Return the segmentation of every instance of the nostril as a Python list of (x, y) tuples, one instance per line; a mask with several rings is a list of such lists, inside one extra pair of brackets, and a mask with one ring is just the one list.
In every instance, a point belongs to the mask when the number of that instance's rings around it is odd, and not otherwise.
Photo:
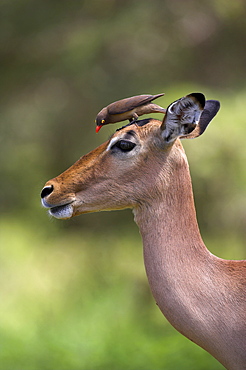
[(45, 198), (46, 197), (52, 193), (54, 189), (53, 185), (50, 185), (46, 186), (42, 189), (41, 194), (41, 198)]

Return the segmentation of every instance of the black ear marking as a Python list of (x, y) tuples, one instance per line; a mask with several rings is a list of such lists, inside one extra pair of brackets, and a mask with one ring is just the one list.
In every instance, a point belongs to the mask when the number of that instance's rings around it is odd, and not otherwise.
[(190, 134), (179, 137), (182, 139), (190, 139), (195, 138), (203, 134), (209, 124), (214, 117), (216, 115), (220, 108), (220, 102), (216, 100), (207, 100), (205, 104), (205, 106), (200, 118), (199, 122), (197, 126)]
[(188, 135), (194, 130), (198, 123), (200, 119), (200, 117), (205, 105), (205, 96), (201, 93), (192, 93), (176, 101), (169, 105), (167, 109), (166, 114), (161, 125), (162, 135), (165, 141), (169, 143), (181, 136)]

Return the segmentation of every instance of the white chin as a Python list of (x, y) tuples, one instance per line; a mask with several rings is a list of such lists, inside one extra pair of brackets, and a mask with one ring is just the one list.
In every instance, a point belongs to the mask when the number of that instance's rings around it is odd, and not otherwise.
[(71, 204), (66, 204), (68, 205), (54, 207), (50, 209), (49, 210), (49, 214), (54, 217), (58, 219), (67, 219), (72, 217), (73, 213), (73, 208)]

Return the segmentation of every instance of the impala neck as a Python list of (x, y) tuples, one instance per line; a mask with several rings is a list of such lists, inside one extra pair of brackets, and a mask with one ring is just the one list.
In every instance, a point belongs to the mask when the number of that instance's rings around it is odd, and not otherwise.
[[(158, 172), (163, 184), (158, 187), (158, 180), (153, 178), (153, 183), (157, 184), (157, 188), (149, 196), (148, 201), (134, 210), (135, 220), (139, 227), (142, 236), (144, 248), (144, 260), (151, 291), (161, 311), (173, 326), (184, 335), (206, 350), (221, 362), (226, 368), (236, 370), (245, 369), (246, 354), (241, 317), (245, 317), (244, 305), (245, 299), (245, 278), (237, 261), (226, 261), (219, 258), (210, 253), (202, 241), (197, 222), (191, 182), (188, 165), (183, 150), (175, 152), (175, 159), (170, 152), (171, 161), (167, 160), (163, 167), (170, 176), (165, 178), (162, 172)], [(177, 155), (180, 160), (177, 165)], [(238, 268), (238, 275), (234, 273)]]
[(143, 240), (146, 252), (154, 253), (153, 249), (159, 249), (164, 260), (168, 255), (171, 259), (173, 256), (175, 261), (180, 256), (189, 262), (195, 253), (201, 254), (210, 254), (203, 242), (200, 233), (196, 217), (191, 180), (187, 159), (182, 151), (181, 163), (169, 169), (171, 174), (168, 179), (164, 178), (165, 185), (161, 184), (160, 189), (166, 189), (163, 191), (155, 191), (155, 196), (140, 207), (134, 210), (135, 220), (139, 227)]
[[(184, 284), (189, 278), (193, 279), (192, 273), (195, 268), (199, 269), (200, 260), (208, 259), (212, 256), (205, 246), (202, 240), (197, 222), (188, 163), (183, 153), (181, 164), (171, 168), (171, 174), (169, 179), (165, 179), (166, 184), (161, 186), (165, 191), (155, 191), (156, 196), (137, 209), (134, 210), (135, 220), (139, 227), (142, 236), (144, 247), (144, 255), (147, 274), (150, 281), (154, 286), (153, 292), (160, 289), (156, 286), (156, 280), (163, 280), (171, 278), (171, 282), (177, 280), (179, 276), (185, 275)], [(158, 293), (156, 299), (159, 300)], [(163, 291), (163, 285), (160, 290)]]
[[(211, 281), (215, 276), (214, 262), (218, 259), (208, 251), (202, 240), (197, 223), (191, 182), (187, 160), (183, 157), (183, 163), (170, 171), (171, 175), (170, 185), (166, 184), (165, 193), (155, 192), (158, 196), (150, 202), (134, 210), (135, 220), (139, 227), (143, 241), (144, 249), (144, 260), (151, 291), (160, 309), (173, 326), (184, 335), (213, 354), (213, 343), (209, 341), (209, 331), (213, 331), (209, 322), (216, 319), (211, 312), (211, 307), (216, 310), (216, 286), (212, 286)], [(208, 305), (207, 300), (215, 296), (215, 300)]]

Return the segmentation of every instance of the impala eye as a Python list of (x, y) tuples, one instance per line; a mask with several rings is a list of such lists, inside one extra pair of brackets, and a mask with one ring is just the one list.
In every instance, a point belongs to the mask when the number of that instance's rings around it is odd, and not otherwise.
[(132, 150), (136, 145), (136, 144), (130, 141), (124, 140), (120, 140), (114, 144), (111, 149), (117, 148), (124, 152), (128, 152)]

